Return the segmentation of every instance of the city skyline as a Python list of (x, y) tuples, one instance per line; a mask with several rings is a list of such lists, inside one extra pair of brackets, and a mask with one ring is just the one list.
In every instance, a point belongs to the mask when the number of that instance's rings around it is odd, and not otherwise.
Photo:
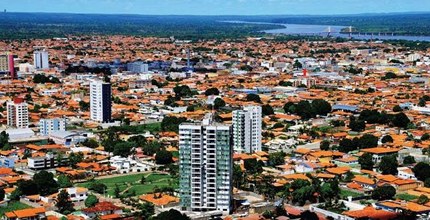
[(165, 0), (161, 1), (149, 0), (144, 1), (130, 0), (121, 1), (117, 0), (108, 0), (104, 1), (94, 0), (79, 0), (75, 1), (67, 0), (56, 1), (52, 0), (42, 0), (36, 2), (28, 0), (21, 0), (15, 1), (9, 0), (5, 0), (3, 8), (9, 12), (44, 12), (51, 13), (55, 12), (62, 13), (111, 14), (175, 15), (333, 15), (352, 14), (375, 13), (423, 12), (429, 12), (422, 9), (425, 8), (430, 8), (430, 2), (423, 0), (416, 1), (415, 4), (409, 4), (405, 1), (401, 0), (383, 0), (379, 1), (361, 0), (328, 0), (324, 1), (312, 0), (299, 0), (295, 1), (287, 0), (232, 0), (227, 2), (220, 0), (202, 0), (199, 5), (190, 0)]

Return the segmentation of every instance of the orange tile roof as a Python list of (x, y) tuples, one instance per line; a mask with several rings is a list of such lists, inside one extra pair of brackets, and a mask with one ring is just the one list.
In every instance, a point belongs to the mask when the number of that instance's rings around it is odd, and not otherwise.
[(297, 173), (298, 174), (290, 174), (282, 175), (282, 177), (288, 180), (295, 180), (299, 179), (306, 180), (310, 180), (306, 175)]
[(122, 216), (118, 214), (110, 214), (108, 215), (104, 215), (99, 218), (102, 220), (109, 220), (118, 219)]
[(41, 207), (42, 208), (31, 208), (19, 210), (17, 210), (10, 212), (5, 213), (5, 215), (9, 218), (24, 218), (37, 217), (38, 215), (46, 212), (45, 208)]
[(336, 167), (332, 168), (327, 168), (326, 171), (333, 174), (339, 175), (347, 173), (350, 169), (349, 167)]
[(375, 180), (368, 178), (364, 176), (356, 175), (358, 176), (355, 176), (352, 180), (352, 181), (366, 184), (370, 185), (374, 185), (376, 182)]
[(344, 212), (343, 213), (343, 214), (356, 219), (363, 218), (368, 218), (382, 220), (388, 220), (396, 217), (397, 215), (396, 213), (383, 210), (378, 210), (371, 206), (368, 206), (361, 210), (348, 211)]
[(366, 152), (374, 154), (378, 154), (395, 153), (397, 152), (401, 149), (397, 148), (390, 148), (378, 147), (374, 147), (376, 148), (371, 148), (361, 149), (362, 152)]
[(386, 206), (386, 207), (397, 208), (408, 210), (414, 212), (426, 212), (430, 211), (430, 207), (429, 207), (412, 202), (404, 202), (406, 203), (395, 201), (385, 201), (380, 203), (380, 204)]

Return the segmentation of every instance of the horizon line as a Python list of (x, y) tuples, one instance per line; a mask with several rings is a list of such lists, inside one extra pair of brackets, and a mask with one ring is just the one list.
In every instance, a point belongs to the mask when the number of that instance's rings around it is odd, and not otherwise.
[(378, 15), (386, 15), (407, 14), (430, 14), (430, 11), (416, 11), (394, 12), (373, 12), (367, 13), (345, 14), (235, 14), (237, 15), (231, 14), (205, 14), (207, 15), (199, 14), (147, 14), (125, 13), (104, 13), (96, 12), (98, 13), (78, 12), (39, 12), (35, 11), (33, 12), (11, 11), (7, 11), (7, 9), (3, 9), (6, 11), (0, 13), (1, 14), (13, 13), (20, 14), (18, 13), (25, 14), (65, 14), (88, 15), (122, 15), (155, 16), (198, 16), (202, 17), (219, 16), (256, 16), (254, 17), (261, 16), (334, 16), (332, 17), (339, 16), (356, 16), (371, 15), (369, 16)]

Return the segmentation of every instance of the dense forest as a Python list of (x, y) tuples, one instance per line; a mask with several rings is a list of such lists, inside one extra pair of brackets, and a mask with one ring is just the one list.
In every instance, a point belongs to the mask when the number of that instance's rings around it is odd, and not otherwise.
[(188, 39), (193, 40), (198, 39), (237, 38), (261, 35), (260, 31), (268, 29), (281, 28), (281, 26), (273, 25), (245, 24), (236, 24), (219, 22), (220, 17), (208, 16), (157, 16), (135, 15), (112, 15), (90, 14), (70, 14), (48, 13), (11, 13), (0, 13), (0, 39), (18, 39), (41, 38), (64, 37), (68, 35), (84, 35), (88, 34), (109, 35), (129, 35), (144, 36), (167, 37), (174, 36), (179, 39)]
[(282, 26), (266, 24), (251, 24), (219, 22), (235, 20), (259, 22), (282, 23), (354, 26), (358, 30), (364, 32), (387, 32), (405, 35), (430, 35), (430, 13), (388, 14), (344, 15), (340, 16), (283, 16), (279, 15), (273, 16), (172, 16), (140, 15), (118, 15), (84, 14), (38, 13), (8, 13), (0, 13), (0, 39), (17, 39), (40, 38), (63, 37), (69, 35), (83, 35), (88, 34), (111, 35), (119, 34), (128, 35), (166, 37), (174, 36), (180, 39), (194, 39), (239, 38), (250, 36), (262, 36), (261, 30), (281, 28)]

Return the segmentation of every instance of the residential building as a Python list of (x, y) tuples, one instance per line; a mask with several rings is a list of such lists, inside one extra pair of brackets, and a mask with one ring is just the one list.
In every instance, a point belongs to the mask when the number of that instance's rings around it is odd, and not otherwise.
[(400, 149), (396, 148), (389, 148), (377, 147), (373, 147), (375, 148), (371, 148), (363, 149), (360, 151), (372, 154), (372, 159), (375, 164), (379, 164), (384, 156), (388, 156), (393, 155), (398, 153)]
[(95, 205), (95, 206), (83, 209), (82, 208), (82, 212), (85, 216), (86, 217), (90, 219), (94, 219), (98, 216), (110, 215), (113, 214), (120, 215), (124, 212), (122, 212), (122, 208), (117, 206), (110, 202), (104, 201), (105, 202), (100, 202)]
[(0, 72), (5, 72), (9, 71), (9, 67), (8, 56), (4, 54), (0, 55)]
[(19, 158), (15, 157), (0, 157), (0, 167), (13, 168), (15, 167), (15, 161)]
[(70, 198), (72, 202), (80, 202), (85, 201), (85, 200), (88, 196), (88, 189), (83, 187), (71, 187), (66, 189), (68, 194), (70, 195)]
[(4, 217), (1, 219), (10, 220), (23, 220), (42, 219), (46, 219), (46, 211), (44, 207), (39, 207), (37, 208), (30, 208), (18, 210), (13, 211), (4, 213)]
[(61, 131), (65, 131), (66, 129), (66, 119), (64, 118), (56, 118), (52, 119), (41, 119), (39, 123), (39, 126), (40, 134), (46, 136), (46, 135), (50, 135), (53, 132)]
[(45, 156), (39, 157), (29, 157), (27, 160), (28, 169), (29, 168), (35, 170), (46, 169), (58, 167), (58, 166), (63, 165), (68, 161), (67, 157), (62, 157), (61, 160), (60, 164), (59, 162), (59, 158), (58, 156), (51, 153), (47, 153)]
[(234, 152), (241, 152), (252, 153), (256, 151), (261, 151), (261, 143), (262, 135), (261, 137), (262, 129), (262, 108), (259, 106), (247, 106), (240, 110), (233, 111), (233, 134)]
[(134, 73), (144, 73), (148, 72), (149, 68), (148, 64), (145, 63), (141, 61), (137, 61), (137, 62), (128, 63), (127, 66), (127, 70)]
[(35, 69), (49, 69), (49, 65), (48, 52), (44, 50), (42, 51), (35, 51), (33, 54), (34, 61), (34, 65)]
[(7, 102), (7, 125), (12, 127), (21, 128), (28, 128), (29, 124), (29, 119), (28, 104), (21, 98), (16, 98), (12, 101)]
[(90, 118), (95, 121), (100, 122), (107, 122), (111, 121), (112, 108), (111, 97), (111, 84), (107, 82), (99, 81), (92, 81), (90, 84)]
[(10, 77), (13, 79), (17, 78), (16, 77), (16, 74), (14, 66), (14, 59), (13, 55), (9, 53), (9, 54), (0, 55), (0, 72), (5, 72), (9, 73)]
[(231, 210), (232, 190), (232, 160), (231, 126), (212, 122), (212, 114), (207, 114), (201, 123), (184, 123), (179, 126), (179, 134), (180, 138), (179, 142), (180, 166), (180, 201), (182, 209), (200, 212), (211, 211), (221, 211), (228, 214)]

